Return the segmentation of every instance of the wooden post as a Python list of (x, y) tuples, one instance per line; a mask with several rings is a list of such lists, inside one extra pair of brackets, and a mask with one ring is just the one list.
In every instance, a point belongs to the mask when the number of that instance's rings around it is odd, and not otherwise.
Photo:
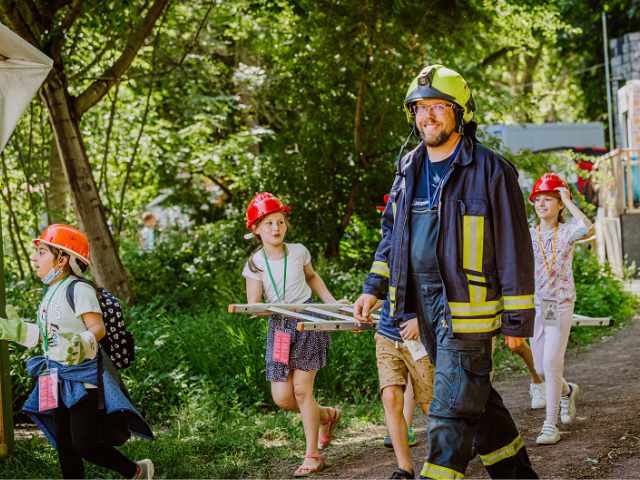
[[(9, 358), (8, 345), (7, 341), (0, 341), (0, 459), (9, 455), (13, 449), (14, 441), (12, 399), (12, 394), (11, 381), (9, 373)], [(6, 298), (4, 268), (4, 258), (2, 228), (2, 218), (0, 214), (0, 317), (6, 317)]]

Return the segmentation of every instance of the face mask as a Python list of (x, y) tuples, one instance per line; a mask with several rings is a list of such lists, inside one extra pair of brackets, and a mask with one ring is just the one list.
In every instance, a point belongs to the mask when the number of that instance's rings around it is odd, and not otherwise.
[(52, 267), (49, 271), (41, 280), (45, 285), (49, 285), (62, 273), (54, 267)]

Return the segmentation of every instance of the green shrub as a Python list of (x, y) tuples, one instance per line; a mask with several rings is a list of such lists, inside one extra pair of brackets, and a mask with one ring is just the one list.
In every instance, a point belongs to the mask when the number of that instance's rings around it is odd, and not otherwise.
[(611, 317), (614, 323), (614, 327), (575, 327), (571, 329), (570, 345), (586, 345), (603, 337), (612, 335), (617, 329), (626, 325), (637, 310), (639, 303), (638, 298), (634, 295), (625, 291), (622, 282), (612, 271), (609, 264), (600, 265), (595, 254), (589, 250), (580, 248), (575, 251), (573, 267), (577, 298), (575, 306), (575, 312), (583, 315), (595, 317)]
[(251, 247), (242, 237), (245, 232), (239, 222), (222, 220), (215, 223), (199, 226), (190, 231), (164, 231), (153, 252), (141, 252), (135, 243), (127, 243), (123, 245), (123, 260), (130, 274), (130, 280), (136, 302), (140, 304), (155, 304), (159, 302), (171, 310), (187, 309), (213, 305), (221, 305), (229, 298), (236, 296), (236, 292), (244, 292), (244, 281), (241, 276), (242, 266), (247, 257)]
[(635, 296), (624, 291), (622, 281), (614, 275), (608, 264), (600, 265), (595, 254), (589, 250), (580, 248), (575, 251), (573, 267), (577, 298), (575, 306), (576, 313), (594, 317), (610, 316), (617, 322), (621, 322), (632, 316), (638, 307), (638, 301)]

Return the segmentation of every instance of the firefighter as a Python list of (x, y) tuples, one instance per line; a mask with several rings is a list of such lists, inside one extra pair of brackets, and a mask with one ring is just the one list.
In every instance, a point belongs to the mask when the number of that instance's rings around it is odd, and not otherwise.
[(503, 332), (508, 344), (515, 348), (533, 333), (534, 312), (534, 262), (523, 198), (515, 167), (475, 139), (474, 103), (468, 84), (460, 74), (441, 65), (431, 65), (424, 68), (409, 86), (404, 102), (406, 115), (422, 139), (419, 145), (401, 158), (389, 195), (390, 208), (385, 209), (382, 220), (383, 237), (376, 250), (373, 264), (355, 308), (356, 320), (366, 322), (378, 299), (388, 294), (391, 314), (396, 321), (401, 321), (405, 312), (418, 312), (421, 336), (435, 367), (433, 399), (429, 411), (428, 437), (430, 449), (420, 476), (430, 478), (463, 478), (468, 463), (477, 451), (491, 478), (537, 478), (516, 425), (490, 381), (492, 337)]

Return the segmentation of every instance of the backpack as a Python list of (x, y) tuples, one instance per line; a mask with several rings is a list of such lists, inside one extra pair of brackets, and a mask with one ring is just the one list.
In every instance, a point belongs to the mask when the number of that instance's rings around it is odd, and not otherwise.
[(122, 308), (118, 299), (110, 292), (104, 288), (98, 287), (86, 279), (76, 278), (68, 285), (66, 293), (67, 302), (75, 313), (75, 301), (74, 297), (75, 287), (76, 283), (85, 283), (90, 285), (96, 289), (97, 298), (99, 302), (102, 313), (106, 334), (99, 342), (100, 345), (110, 358), (113, 364), (119, 369), (123, 369), (131, 365), (134, 360), (134, 339), (132, 333), (126, 329)]

